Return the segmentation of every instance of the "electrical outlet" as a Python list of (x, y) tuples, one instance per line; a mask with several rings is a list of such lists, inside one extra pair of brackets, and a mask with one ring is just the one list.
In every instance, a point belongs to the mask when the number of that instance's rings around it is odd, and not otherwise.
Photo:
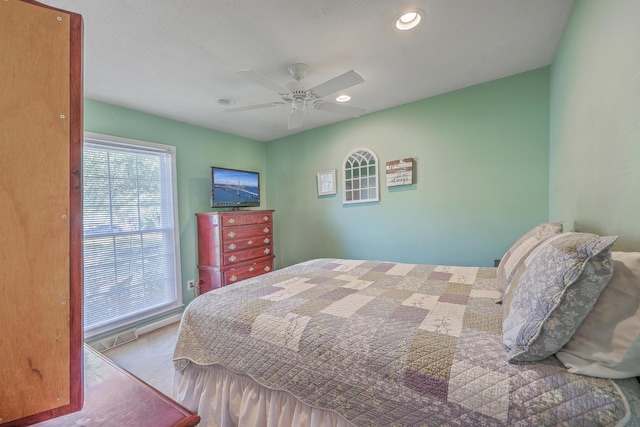
[(187, 282), (187, 289), (189, 290), (193, 290), (195, 287), (195, 280), (190, 280), (188, 281)]

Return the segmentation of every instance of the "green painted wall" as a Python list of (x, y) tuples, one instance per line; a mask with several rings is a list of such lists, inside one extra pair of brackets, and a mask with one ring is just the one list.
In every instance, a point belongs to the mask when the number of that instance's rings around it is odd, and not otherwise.
[[(264, 143), (91, 100), (85, 100), (85, 131), (174, 145), (177, 151), (178, 194), (184, 303), (193, 298), (184, 288), (186, 280), (197, 278), (197, 244), (194, 212), (209, 211), (209, 166), (216, 165), (261, 171), (264, 208), (275, 209), (276, 264), (278, 268), (316, 257), (362, 258), (463, 265), (492, 265), (523, 232), (548, 218), (548, 196), (549, 68), (543, 68), (368, 115), (270, 142)], [(342, 163), (347, 153), (358, 146), (374, 150), (383, 166), (386, 161), (409, 157), (416, 158), (417, 184), (388, 189), (381, 174), (381, 202), (343, 206), (341, 181), (336, 196), (317, 197), (316, 171), (335, 167), (340, 182)]]
[(613, 249), (640, 251), (640, 227), (637, 221), (640, 204), (640, 0), (576, 0), (551, 68), (550, 129), (550, 218), (564, 220), (567, 228), (620, 236)]
[[(519, 236), (548, 217), (549, 67), (464, 89), (266, 143), (266, 159), (268, 179), (269, 207), (276, 210), (275, 221), (277, 265), (281, 267), (316, 257), (333, 257), (379, 259), (418, 263), (465, 265), (493, 265)], [(381, 199), (379, 203), (343, 205), (341, 181), (336, 196), (316, 196), (316, 171), (337, 168), (340, 182), (343, 160), (350, 150), (364, 146), (375, 152), (382, 166), (390, 160), (412, 157), (416, 160), (417, 184), (387, 189), (383, 176), (380, 181)]]
[[(86, 99), (84, 111), (84, 126), (86, 131), (176, 146), (176, 156), (179, 222), (180, 229), (183, 296), (185, 304), (193, 300), (193, 292), (186, 290), (186, 280), (197, 279), (197, 245), (195, 213), (212, 210), (209, 206), (209, 167), (215, 165), (259, 171), (261, 175), (261, 185), (266, 189), (265, 147), (264, 143), (136, 111)], [(263, 208), (267, 202), (267, 192), (263, 191)]]

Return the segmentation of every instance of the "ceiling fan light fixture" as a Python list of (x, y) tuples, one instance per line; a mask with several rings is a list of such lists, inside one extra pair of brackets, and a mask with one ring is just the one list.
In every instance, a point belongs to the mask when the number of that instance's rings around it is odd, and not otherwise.
[(348, 95), (342, 94), (344, 95), (339, 95), (336, 99), (337, 102), (346, 102), (350, 100), (352, 98)]
[(304, 99), (300, 97), (297, 97), (292, 100), (291, 106), (292, 104), (292, 110), (298, 111), (299, 110), (306, 111), (306, 104)]
[(415, 9), (408, 11), (404, 12), (395, 18), (395, 28), (399, 30), (404, 31), (412, 29), (416, 27), (423, 20), (424, 16), (424, 12), (419, 9)]

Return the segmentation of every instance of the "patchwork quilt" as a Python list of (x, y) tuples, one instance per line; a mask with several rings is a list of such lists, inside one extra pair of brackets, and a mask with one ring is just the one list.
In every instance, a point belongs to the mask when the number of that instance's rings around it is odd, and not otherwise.
[(234, 372), (248, 375), (265, 387), (287, 391), (307, 404), (336, 412), (357, 426), (521, 426), (527, 425), (638, 426), (640, 387), (637, 380), (608, 380), (570, 374), (554, 356), (537, 363), (508, 364), (502, 340), (502, 307), (495, 302), (499, 295), (495, 282), (495, 268), (487, 268), (403, 264), (388, 262), (330, 259), (319, 259), (292, 266), (199, 296), (190, 304), (183, 317), (174, 355), (175, 368), (182, 371), (190, 362), (202, 365), (219, 364)]

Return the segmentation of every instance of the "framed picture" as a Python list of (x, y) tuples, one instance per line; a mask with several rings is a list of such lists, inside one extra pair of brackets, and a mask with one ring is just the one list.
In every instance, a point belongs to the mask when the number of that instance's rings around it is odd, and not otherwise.
[(327, 195), (336, 194), (336, 169), (330, 169), (328, 170), (319, 171), (317, 175), (317, 190), (319, 196)]

